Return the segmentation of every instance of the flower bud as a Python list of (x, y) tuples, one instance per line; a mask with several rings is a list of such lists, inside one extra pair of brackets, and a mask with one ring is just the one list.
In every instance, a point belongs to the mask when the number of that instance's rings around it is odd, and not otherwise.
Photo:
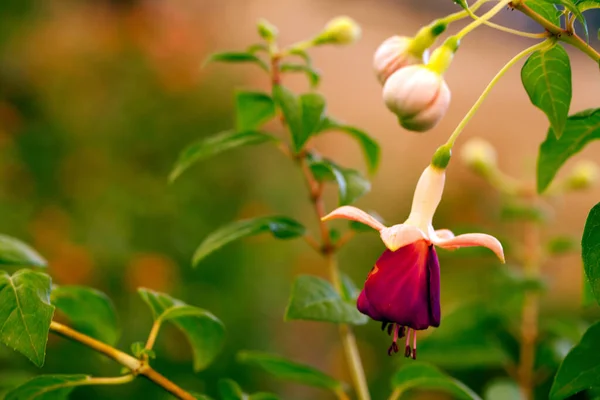
[(260, 36), (264, 39), (268, 41), (272, 41), (276, 39), (278, 35), (278, 29), (268, 21), (264, 19), (260, 19), (257, 24), (257, 29)]
[(392, 36), (384, 41), (378, 48), (374, 55), (373, 66), (377, 77), (381, 84), (384, 84), (388, 77), (399, 69), (410, 65), (426, 63), (428, 58), (428, 51), (426, 50), (420, 52), (413, 50), (413, 39), (408, 37)]
[(490, 143), (483, 139), (479, 138), (472, 138), (463, 145), (461, 151), (461, 159), (466, 165), (466, 166), (479, 173), (484, 173), (496, 167), (497, 163), (497, 156), (495, 148)]
[(340, 16), (342, 17), (337, 17), (328, 22), (323, 31), (311, 41), (315, 45), (331, 44), (338, 45), (342, 45), (351, 44), (357, 41), (361, 35), (361, 28), (354, 20), (346, 16)]
[(589, 188), (600, 179), (600, 169), (596, 163), (588, 160), (583, 160), (576, 164), (572, 170), (566, 181), (569, 188), (573, 190), (580, 190)]
[(424, 132), (434, 127), (445, 114), (449, 106), (451, 96), (450, 91), (442, 76), (422, 65), (413, 65), (397, 70), (387, 80), (383, 89), (383, 96), (386, 106), (397, 115), (400, 125), (411, 131)]

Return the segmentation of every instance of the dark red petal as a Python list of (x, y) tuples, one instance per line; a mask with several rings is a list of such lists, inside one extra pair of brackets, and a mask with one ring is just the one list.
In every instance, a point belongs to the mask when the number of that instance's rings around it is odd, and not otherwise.
[(424, 241), (419, 241), (403, 247), (394, 252), (386, 250), (378, 260), (368, 276), (363, 290), (358, 299), (358, 310), (375, 320), (392, 322), (418, 330), (425, 329), (431, 326), (439, 326), (440, 318), (440, 285), (439, 264), (435, 250)]

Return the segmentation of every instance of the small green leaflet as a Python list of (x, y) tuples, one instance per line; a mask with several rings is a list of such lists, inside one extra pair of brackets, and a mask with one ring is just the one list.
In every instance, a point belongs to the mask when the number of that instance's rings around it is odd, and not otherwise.
[(12, 237), (6, 235), (0, 234), (0, 266), (34, 267), (46, 267), (47, 263), (33, 248), (21, 241)]
[(357, 310), (356, 304), (343, 300), (341, 296), (337, 293), (330, 283), (323, 279), (315, 276), (301, 275), (294, 282), (290, 298), (285, 315), (285, 320), (307, 320), (360, 325), (367, 323), (368, 318)]
[(145, 344), (142, 342), (134, 342), (131, 346), (131, 352), (136, 358), (141, 359), (144, 357), (146, 357), (150, 359), (155, 359), (157, 354), (153, 351), (155, 350), (147, 349), (145, 348)]
[(499, 379), (494, 381), (486, 387), (484, 394), (484, 400), (525, 400), (522, 394), (518, 385), (514, 381), (507, 379)]
[(532, 54), (524, 65), (521, 71), (521, 77), (523, 85), (533, 105), (543, 111), (547, 116), (557, 138), (561, 137), (568, 116), (572, 95), (571, 69), (568, 55), (562, 46), (558, 44), (549, 49), (536, 51)]
[(402, 366), (392, 378), (392, 388), (401, 395), (409, 390), (418, 388), (441, 391), (451, 394), (454, 398), (458, 399), (471, 400), (476, 399), (481, 400), (480, 397), (461, 382), (447, 375), (432, 365), (416, 361)]
[(298, 222), (290, 218), (281, 216), (267, 216), (237, 221), (220, 228), (209, 235), (200, 245), (195, 252), (192, 263), (196, 267), (205, 257), (224, 246), (237, 240), (269, 231), (275, 238), (282, 239), (289, 239), (304, 235), (305, 227)]
[(197, 162), (229, 150), (243, 146), (261, 144), (270, 141), (278, 141), (275, 137), (263, 132), (251, 130), (243, 131), (236, 131), (232, 130), (223, 132), (195, 142), (184, 149), (181, 153), (169, 177), (169, 182), (173, 182), (186, 170)]
[(42, 375), (34, 378), (7, 393), (4, 399), (9, 400), (66, 400), (76, 386), (82, 385), (86, 385), (90, 377), (85, 375)]
[(553, 132), (552, 128), (549, 129), (546, 140), (541, 144), (538, 157), (537, 166), (537, 189), (540, 194), (548, 187), (563, 164), (572, 156), (579, 152), (590, 142), (594, 140), (600, 139), (600, 109), (589, 109), (573, 115), (568, 118), (562, 136), (558, 140)]
[(320, 94), (314, 93), (308, 93), (297, 96), (284, 86), (279, 85), (275, 85), (273, 89), (273, 97), (283, 114), (286, 123), (292, 136), (293, 145), (296, 152), (300, 151), (313, 134), (317, 132), (325, 117), (326, 106), (325, 99)]
[(588, 329), (578, 344), (570, 350), (560, 366), (554, 380), (550, 393), (550, 400), (561, 400), (569, 397), (585, 389), (600, 388), (600, 381), (598, 378), (600, 375), (600, 342), (598, 339), (600, 336), (600, 321), (588, 328)]
[(23, 354), (40, 368), (44, 363), (46, 347), (50, 323), (54, 312), (54, 307), (50, 303), (51, 278), (46, 274), (25, 269), (16, 272), (11, 276), (4, 271), (0, 271), (0, 327), (0, 341), (9, 347)]
[(336, 181), (339, 193), (339, 206), (351, 204), (370, 191), (371, 185), (369, 181), (365, 178), (356, 170), (343, 168), (329, 160), (324, 159), (317, 161), (310, 161), (310, 167), (313, 174), (318, 181)]
[(307, 77), (312, 88), (318, 87), (321, 77), (319, 71), (313, 68), (306, 65), (291, 63), (285, 63), (280, 65), (281, 72), (299, 72), (304, 73)]
[(348, 275), (344, 273), (341, 274), (342, 290), (342, 298), (346, 301), (354, 303), (356, 302), (360, 292), (360, 290)]
[(268, 72), (269, 68), (265, 62), (251, 52), (228, 52), (214, 53), (210, 55), (204, 63), (204, 65), (213, 62), (240, 63), (253, 63), (257, 65), (263, 69), (263, 70)]
[(294, 362), (277, 355), (253, 351), (243, 351), (238, 354), (238, 360), (242, 363), (258, 366), (268, 373), (280, 379), (295, 382), (309, 386), (327, 389), (337, 392), (343, 390), (343, 384), (337, 380), (312, 367)]
[(196, 307), (190, 306), (181, 301), (166, 294), (143, 288), (139, 288), (138, 292), (142, 298), (150, 308), (152, 312), (154, 320), (160, 323), (171, 322), (186, 336), (192, 348), (194, 357), (194, 370), (199, 371), (204, 369), (211, 363), (221, 350), (224, 344), (225, 334), (225, 329), (221, 321), (208, 311)]
[(600, 202), (593, 207), (588, 216), (584, 229), (582, 239), (582, 256), (585, 274), (594, 295), (598, 303), (600, 304), (600, 221)]
[(373, 173), (376, 171), (379, 164), (381, 151), (379, 144), (365, 132), (355, 127), (341, 123), (330, 117), (326, 117), (318, 130), (318, 134), (334, 131), (340, 131), (348, 134), (356, 140), (357, 140), (362, 150), (366, 160), (369, 172)]
[(76, 330), (93, 337), (110, 345), (114, 345), (118, 339), (119, 333), (116, 311), (111, 300), (103, 293), (97, 290), (91, 288), (80, 286), (55, 286), (52, 291), (51, 296), (51, 303), (62, 313), (69, 319), (70, 323)]
[(267, 94), (262, 92), (248, 91), (237, 91), (235, 95), (236, 113), (236, 130), (239, 132), (256, 129), (271, 119), (275, 117), (275, 104), (272, 98)]

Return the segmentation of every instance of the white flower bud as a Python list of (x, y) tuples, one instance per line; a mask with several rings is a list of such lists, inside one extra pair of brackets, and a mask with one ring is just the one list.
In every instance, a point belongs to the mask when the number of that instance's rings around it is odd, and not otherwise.
[(316, 37), (312, 41), (314, 45), (332, 44), (337, 45), (342, 45), (351, 44), (357, 41), (361, 35), (361, 28), (354, 20), (346, 16), (341, 16), (333, 19), (327, 23), (323, 31)]
[(590, 187), (600, 179), (600, 169), (598, 165), (592, 161), (586, 160), (582, 160), (575, 165), (567, 179), (568, 186), (572, 189), (577, 190), (586, 189)]
[(492, 168), (495, 168), (497, 164), (497, 156), (495, 148), (490, 143), (483, 139), (479, 138), (472, 138), (463, 145), (461, 149), (461, 159), (468, 167), (478, 172), (484, 172)]
[(400, 125), (411, 131), (424, 132), (434, 127), (444, 116), (449, 106), (451, 96), (450, 91), (442, 76), (422, 65), (413, 65), (398, 70), (391, 75), (386, 82), (383, 89), (383, 98), (387, 107), (397, 115)]
[(389, 76), (401, 68), (411, 65), (426, 63), (428, 58), (428, 51), (426, 50), (420, 54), (411, 48), (414, 40), (408, 37), (392, 36), (384, 41), (378, 48), (374, 55), (373, 65), (377, 78), (383, 85)]

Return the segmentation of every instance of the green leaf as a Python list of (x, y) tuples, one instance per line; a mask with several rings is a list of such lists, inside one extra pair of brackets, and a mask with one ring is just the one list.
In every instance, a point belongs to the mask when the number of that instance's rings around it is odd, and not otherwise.
[(576, 4), (578, 9), (582, 12), (592, 9), (600, 8), (600, 0), (578, 0)]
[(311, 67), (306, 65), (291, 63), (285, 63), (280, 65), (281, 72), (300, 72), (306, 74), (307, 77), (310, 83), (311, 87), (315, 88), (319, 85), (321, 77), (319, 71), (318, 71)]
[(356, 302), (360, 292), (360, 290), (346, 273), (341, 273), (342, 291), (342, 298), (347, 301), (355, 303)]
[(268, 373), (282, 380), (291, 381), (309, 386), (333, 390), (334, 392), (343, 390), (342, 383), (320, 371), (312, 367), (294, 362), (277, 355), (253, 351), (243, 351), (238, 354), (238, 360), (242, 363), (258, 366)]
[(521, 77), (523, 85), (532, 103), (546, 114), (548, 118), (553, 131), (558, 139), (562, 135), (568, 115), (572, 96), (571, 69), (568, 55), (562, 46), (558, 44), (549, 49), (534, 52), (525, 63), (521, 71)]
[(589, 306), (597, 304), (596, 301), (595, 296), (590, 283), (584, 273), (583, 279), (582, 298), (582, 306), (585, 307), (589, 307)]
[(515, 382), (508, 379), (499, 379), (494, 381), (486, 387), (484, 394), (484, 399), (487, 400), (525, 400), (523, 397), (518, 385)]
[(539, 14), (550, 22), (557, 26), (561, 26), (560, 22), (560, 18), (561, 12), (554, 6), (552, 1), (544, 0), (526, 0), (526, 5), (534, 11)]
[(246, 131), (258, 128), (259, 127), (266, 122), (275, 117), (275, 104), (272, 98), (267, 94), (262, 92), (246, 91), (236, 91), (236, 125), (237, 131)]
[(195, 142), (184, 149), (181, 153), (169, 177), (169, 181), (172, 182), (176, 179), (186, 170), (194, 164), (199, 161), (232, 149), (247, 145), (252, 145), (261, 144), (270, 141), (277, 141), (277, 139), (269, 134), (258, 131), (248, 130), (250, 131), (226, 131)]
[(32, 247), (19, 240), (6, 235), (0, 234), (0, 265), (24, 267), (26, 266), (37, 267), (46, 267), (47, 263)]
[(554, 237), (550, 239), (547, 245), (547, 250), (550, 255), (561, 255), (576, 251), (580, 247), (578, 242), (575, 238), (568, 236), (560, 235)]
[(323, 133), (331, 131), (340, 131), (348, 134), (352, 137), (357, 140), (362, 150), (366, 160), (369, 172), (373, 173), (376, 171), (379, 164), (381, 150), (379, 144), (365, 132), (355, 127), (338, 122), (330, 117), (326, 117), (319, 129), (318, 133)]
[(212, 398), (204, 394), (203, 394), (192, 392), (189, 393), (197, 400), (213, 400)]
[(324, 121), (326, 108), (326, 102), (323, 96), (317, 93), (307, 93), (299, 96), (299, 99), (302, 111), (303, 135), (299, 143), (299, 148), (303, 147), (307, 140), (311, 137), (313, 133), (317, 132)]
[(218, 383), (219, 393), (221, 397), (221, 400), (248, 400), (249, 398), (247, 394), (243, 392), (240, 386), (234, 381), (230, 379), (221, 379)]
[(79, 385), (84, 385), (91, 377), (84, 375), (42, 375), (34, 378), (22, 385), (12, 390), (6, 394), (5, 400), (60, 400), (67, 399), (71, 392)]
[(300, 143), (302, 143), (302, 138), (304, 134), (301, 104), (297, 96), (287, 88), (281, 85), (274, 85), (273, 90), (273, 98), (283, 114), (286, 123), (290, 131), (295, 150), (297, 151), (301, 149)]
[(554, 134), (552, 128), (549, 129), (546, 140), (541, 144), (538, 157), (537, 168), (537, 188), (539, 193), (543, 192), (550, 184), (561, 167), (569, 158), (579, 152), (590, 142), (594, 140), (600, 139), (600, 109), (589, 109), (573, 115), (568, 118), (561, 138), (557, 139)]
[(457, 399), (480, 399), (480, 397), (459, 381), (447, 375), (432, 365), (415, 361), (402, 366), (392, 378), (392, 386), (396, 392), (402, 394), (414, 388), (442, 391), (448, 393)]
[(0, 341), (11, 348), (21, 353), (31, 360), (36, 366), (41, 367), (44, 363), (46, 346), (50, 324), (55, 309), (50, 303), (51, 279), (47, 274), (24, 269), (16, 272), (10, 277), (5, 271), (0, 271), (0, 325)]
[(97, 290), (91, 288), (80, 286), (56, 286), (52, 289), (51, 296), (51, 303), (67, 317), (75, 329), (110, 345), (114, 345), (118, 339), (119, 333), (116, 311), (111, 300), (103, 293)]
[(220, 53), (214, 53), (210, 55), (204, 63), (204, 65), (213, 62), (240, 63), (246, 63), (248, 62), (256, 64), (264, 70), (268, 72), (269, 68), (265, 62), (251, 52), (222, 52)]
[(316, 179), (320, 181), (335, 180), (338, 186), (339, 196), (339, 206), (351, 204), (370, 191), (371, 187), (371, 183), (357, 171), (352, 169), (346, 169), (341, 167), (329, 160), (324, 159), (318, 161), (310, 160), (310, 167), (312, 172)]
[(600, 304), (600, 246), (598, 245), (600, 242), (600, 202), (593, 207), (588, 216), (584, 229), (582, 239), (582, 256), (585, 274), (598, 303)]
[(570, 11), (577, 19), (582, 25), (586, 38), (587, 42), (589, 42), (589, 33), (586, 20), (581, 11), (578, 7), (573, 0), (546, 0), (552, 3), (564, 6), (566, 10)]
[(194, 356), (194, 370), (199, 371), (207, 367), (214, 359), (223, 347), (225, 335), (225, 329), (221, 321), (208, 311), (196, 307), (190, 306), (179, 300), (173, 298), (166, 294), (143, 288), (139, 288), (138, 292), (142, 298), (148, 305), (152, 311), (154, 320), (161, 322), (172, 322), (187, 338), (192, 348)]
[(600, 342), (598, 339), (600, 336), (600, 321), (590, 327), (576, 346), (572, 348), (563, 361), (559, 368), (554, 380), (550, 393), (551, 400), (560, 400), (571, 396), (585, 389), (600, 388), (600, 381), (598, 378), (600, 375)]
[(367, 316), (360, 313), (357, 309), (355, 304), (343, 300), (328, 281), (315, 276), (301, 275), (296, 278), (293, 285), (292, 291), (285, 315), (285, 320), (304, 320), (321, 321), (339, 323), (345, 323), (359, 325), (365, 324), (368, 320)]
[(305, 233), (305, 227), (298, 222), (290, 218), (281, 216), (267, 216), (237, 221), (220, 228), (209, 235), (199, 246), (194, 254), (192, 263), (195, 266), (207, 256), (215, 251), (228, 244), (240, 239), (266, 232), (270, 232), (275, 238), (282, 239), (289, 239), (301, 236)]

